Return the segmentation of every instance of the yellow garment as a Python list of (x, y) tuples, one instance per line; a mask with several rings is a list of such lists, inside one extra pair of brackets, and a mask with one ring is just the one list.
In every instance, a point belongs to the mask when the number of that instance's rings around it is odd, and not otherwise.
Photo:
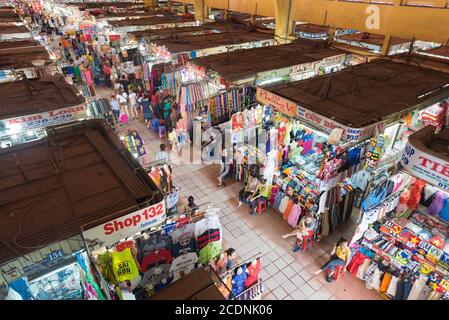
[(128, 248), (120, 252), (115, 252), (111, 254), (112, 258), (112, 264), (114, 275), (118, 282), (123, 282), (128, 280), (130, 281), (134, 279), (139, 276), (138, 268), (135, 261), (129, 248)]
[(258, 193), (262, 196), (266, 198), (268, 198), (272, 186), (268, 184), (262, 185), (261, 183), (258, 188)]
[(287, 121), (285, 125), (286, 129), (286, 135), (285, 133), (284, 143), (285, 145), (289, 145), (290, 143), (290, 134), (292, 129), (292, 125), (291, 121)]
[(335, 254), (337, 257), (345, 261), (345, 262), (348, 261), (349, 258), (351, 253), (349, 247), (343, 248), (339, 246), (336, 249)]

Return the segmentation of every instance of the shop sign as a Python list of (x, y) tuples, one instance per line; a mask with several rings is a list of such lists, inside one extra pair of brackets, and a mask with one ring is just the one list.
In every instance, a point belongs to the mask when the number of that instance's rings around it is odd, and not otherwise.
[(27, 274), (31, 273), (38, 270), (41, 270), (46, 267), (49, 267), (59, 261), (66, 256), (62, 249), (57, 249), (59, 250), (52, 251), (42, 260), (36, 263), (29, 265), (23, 267), (23, 272)]
[(414, 176), (441, 188), (449, 192), (449, 163), (441, 159), (426, 153), (416, 148), (408, 142), (401, 159), (402, 166)]
[(288, 100), (270, 92), (259, 87), (257, 89), (257, 101), (258, 101), (264, 104), (271, 105), (275, 110), (292, 117), (296, 117), (295, 116), (297, 112), (296, 108), (297, 108), (296, 104)]
[(310, 62), (312, 63), (306, 63), (298, 65), (293, 66), (291, 70), (292, 75), (293, 74), (300, 73), (307, 71), (313, 70), (314, 68), (314, 62)]
[(166, 216), (165, 200), (159, 203), (136, 211), (116, 219), (87, 230), (83, 232), (84, 238), (91, 241), (99, 241), (100, 246), (110, 245), (134, 234), (162, 224), (165, 220)]
[(45, 127), (86, 117), (86, 107), (83, 105), (74, 107), (70, 107), (36, 114), (0, 120), (0, 127), (3, 125), (6, 129), (6, 134), (11, 134), (7, 132), (13, 127), (20, 128), (19, 133), (31, 129), (40, 128)]

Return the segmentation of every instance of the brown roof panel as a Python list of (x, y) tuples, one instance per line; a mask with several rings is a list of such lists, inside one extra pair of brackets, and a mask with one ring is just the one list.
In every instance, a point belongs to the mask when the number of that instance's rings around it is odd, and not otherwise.
[(68, 84), (62, 76), (50, 76), (41, 79), (23, 80), (0, 84), (0, 119), (5, 119), (18, 116), (38, 113), (51, 110), (55, 110), (67, 107), (79, 105), (85, 101), (82, 95), (78, 92), (74, 86)]
[[(385, 35), (379, 35), (371, 33), (367, 33), (357, 32), (356, 33), (341, 35), (336, 38), (341, 39), (347, 41), (365, 43), (374, 45), (378, 46), (382, 46), (383, 44), (384, 39)], [(395, 45), (412, 42), (410, 41), (412, 40), (407, 40), (393, 37), (391, 39), (391, 45)]]
[(115, 27), (138, 26), (155, 25), (160, 24), (177, 23), (196, 22), (194, 17), (175, 16), (159, 15), (150, 17), (146, 18), (132, 19), (127, 19), (114, 21), (110, 21), (109, 24)]
[(308, 45), (310, 41), (301, 40), (290, 44), (234, 51), (229, 53), (218, 54), (199, 58), (193, 60), (194, 63), (216, 72), (227, 81), (234, 81), (243, 79), (254, 76), (258, 73), (273, 70), (281, 69), (296, 65), (322, 60), (322, 59), (344, 53), (343, 51), (325, 47), (316, 47)]
[(47, 49), (43, 46), (33, 46), (23, 47), (17, 46), (13, 48), (5, 49), (1, 49), (1, 42), (0, 45), (0, 69), (13, 69), (28, 68), (33, 67), (32, 60), (43, 60), (47, 63), (51, 62)]
[(0, 34), (9, 34), (22, 33), (26, 33), (31, 32), (23, 25), (19, 25), (9, 24), (7, 25), (0, 25)]
[[(444, 73), (409, 65), (404, 63), (397, 63), (382, 59), (356, 66), (352, 69), (348, 68), (330, 75), (326, 75), (306, 80), (270, 86), (264, 89), (292, 101), (303, 107), (332, 119), (340, 123), (353, 127), (364, 127), (397, 113), (420, 104), (430, 102), (434, 99), (441, 99), (449, 94), (449, 87), (442, 87), (449, 83), (449, 75)], [(360, 90), (354, 91), (354, 71), (356, 81), (355, 86)], [(325, 97), (326, 87), (330, 88)]]
[(164, 39), (151, 41), (158, 46), (163, 46), (172, 54), (216, 47), (239, 44), (268, 40), (273, 38), (273, 34), (260, 32), (243, 32), (239, 33), (235, 32), (227, 32), (223, 33), (216, 33), (204, 35), (187, 36), (177, 39)]
[(423, 54), (430, 54), (435, 56), (439, 56), (444, 58), (449, 59), (449, 46), (446, 46), (444, 45), (439, 47), (426, 50), (420, 50), (419, 52)]
[(131, 162), (131, 156), (122, 144), (109, 138), (112, 129), (98, 119), (75, 124), (72, 129), (57, 131), (44, 139), (0, 150), (0, 217), (2, 221), (0, 228), (0, 264), (32, 251), (42, 246), (80, 234), (81, 226), (96, 220), (111, 220), (127, 212), (121, 211), (146, 201), (158, 202), (162, 199), (160, 193), (142, 169), (136, 170), (138, 164)]

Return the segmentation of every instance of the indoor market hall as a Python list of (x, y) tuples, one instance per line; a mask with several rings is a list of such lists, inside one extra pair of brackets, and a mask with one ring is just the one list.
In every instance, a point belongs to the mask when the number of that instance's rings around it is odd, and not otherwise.
[(191, 315), (194, 310), (206, 317), (210, 309), (189, 309), (188, 300), (219, 301), (223, 306), (254, 303), (275, 308), (256, 311), (269, 314), (285, 300), (449, 300), (449, 28), (449, 2), (445, 0), (370, 1), (322, 0), (255, 0), (238, 1), (202, 0), (0, 0), (0, 300), (183, 300), (182, 308), (170, 311), (176, 315)]

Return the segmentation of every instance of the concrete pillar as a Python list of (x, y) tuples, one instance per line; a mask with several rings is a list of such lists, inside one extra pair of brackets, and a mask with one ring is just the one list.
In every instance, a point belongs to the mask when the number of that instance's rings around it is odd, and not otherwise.
[(156, 0), (144, 0), (144, 5), (146, 8), (153, 7), (157, 7), (158, 5), (158, 1)]
[(183, 7), (184, 9), (184, 13), (187, 14), (189, 12), (188, 7), (187, 3), (186, 5), (185, 3)]
[(390, 52), (391, 40), (391, 35), (385, 35), (384, 41), (381, 50), (381, 55), (384, 56), (388, 56), (389, 50)]
[(328, 42), (331, 43), (334, 41), (335, 34), (336, 30), (336, 28), (334, 27), (329, 26), (328, 33)]
[(206, 15), (205, 0), (195, 0), (194, 3), (194, 8), (195, 18), (197, 21), (204, 22), (205, 16)]
[(172, 0), (167, 0), (167, 5), (168, 9), (170, 9), (171, 11), (172, 7)]
[(276, 25), (275, 34), (276, 38), (281, 42), (288, 42), (292, 38), (291, 36), (294, 32), (294, 26), (291, 19), (292, 13), (292, 0), (274, 0)]

